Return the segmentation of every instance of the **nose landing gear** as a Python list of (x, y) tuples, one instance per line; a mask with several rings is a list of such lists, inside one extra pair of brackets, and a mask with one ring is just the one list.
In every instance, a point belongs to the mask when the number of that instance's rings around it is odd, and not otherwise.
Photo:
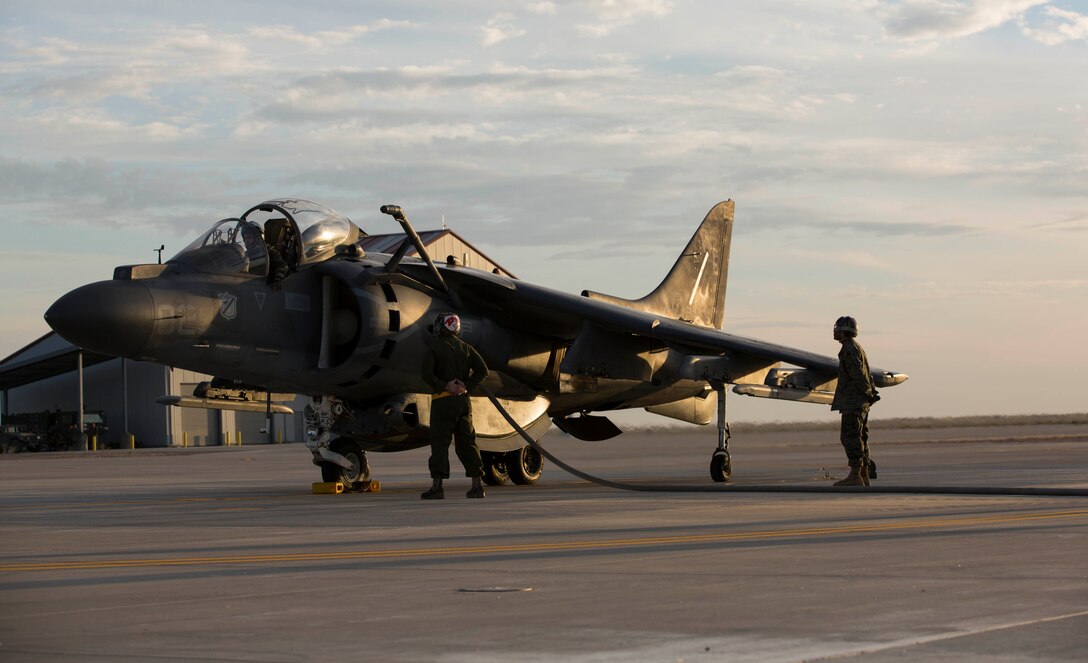
[(306, 423), (306, 443), (312, 454), (314, 464), (320, 467), (323, 482), (338, 482), (343, 484), (345, 489), (351, 490), (369, 479), (370, 469), (365, 452), (359, 444), (350, 438), (342, 437), (332, 439), (332, 431), (338, 419), (349, 415), (348, 409), (340, 399), (333, 397), (314, 397), (304, 411)]
[(322, 480), (326, 482), (339, 482), (343, 484), (346, 490), (351, 490), (358, 484), (368, 480), (370, 476), (370, 467), (365, 453), (357, 443), (347, 438), (338, 438), (328, 445), (331, 451), (340, 455), (350, 463), (348, 467), (327, 462), (320, 464)]

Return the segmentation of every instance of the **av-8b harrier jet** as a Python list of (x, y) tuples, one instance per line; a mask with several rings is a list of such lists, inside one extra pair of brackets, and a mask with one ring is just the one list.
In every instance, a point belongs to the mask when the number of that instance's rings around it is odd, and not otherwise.
[[(480, 351), (492, 372), (484, 386), (532, 438), (539, 440), (552, 423), (578, 439), (606, 440), (621, 431), (600, 412), (635, 408), (702, 425), (718, 418), (718, 445), (711, 455), (710, 477), (725, 482), (732, 472), (725, 431), (725, 384), (748, 396), (830, 404), (837, 376), (837, 359), (722, 332), (734, 206), (731, 200), (713, 206), (658, 288), (641, 299), (629, 300), (589, 291), (573, 295), (462, 265), (452, 256), (435, 263), (399, 206), (381, 207), (401, 224), (406, 238), (393, 254), (365, 253), (358, 242), (368, 235), (343, 215), (308, 200), (280, 199), (259, 204), (237, 218), (224, 219), (164, 264), (118, 266), (112, 280), (88, 284), (61, 297), (45, 314), (50, 326), (72, 343), (97, 352), (166, 364), (218, 376), (218, 408), (258, 410), (250, 394), (301, 393), (312, 398), (306, 409), (307, 444), (324, 480), (355, 484), (369, 478), (368, 451), (391, 452), (426, 446), (432, 394), (420, 371), (435, 317), (446, 311), (460, 314), (463, 337)], [(534, 483), (542, 472), (542, 456), (521, 438), (486, 397), (474, 394), (473, 410), (488, 483)], [(907, 380), (907, 375), (873, 368), (874, 384), (886, 388)], [(173, 404), (194, 405), (208, 400), (175, 397)]]

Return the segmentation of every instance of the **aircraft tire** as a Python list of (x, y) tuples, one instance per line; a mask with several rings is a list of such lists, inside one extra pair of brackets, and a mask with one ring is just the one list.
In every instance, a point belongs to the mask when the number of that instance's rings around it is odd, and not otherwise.
[(347, 488), (366, 480), (370, 477), (370, 467), (365, 453), (358, 444), (351, 440), (340, 438), (330, 444), (331, 450), (342, 455), (350, 461), (353, 467), (350, 469), (327, 463), (321, 465), (322, 480), (326, 482), (340, 482)]
[(710, 468), (710, 475), (713, 481), (718, 482), (725, 482), (729, 480), (732, 470), (731, 463), (731, 459), (728, 452), (716, 452), (712, 457)]
[(518, 450), (507, 452), (505, 456), (505, 464), (509, 474), (509, 478), (517, 485), (532, 485), (538, 481), (543, 472), (544, 458), (536, 449), (527, 445)]
[(501, 453), (485, 451), (481, 453), (483, 464), (483, 479), (484, 483), (490, 486), (495, 486), (506, 485), (509, 475), (506, 464), (505, 454)]

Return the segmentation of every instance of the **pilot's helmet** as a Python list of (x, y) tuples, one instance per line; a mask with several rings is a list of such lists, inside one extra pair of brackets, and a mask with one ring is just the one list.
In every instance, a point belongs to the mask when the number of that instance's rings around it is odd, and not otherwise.
[(261, 239), (262, 233), (259, 227), (251, 223), (243, 222), (240, 226), (240, 233), (243, 241), (248, 250), (258, 246)]
[(451, 313), (443, 313), (438, 318), (438, 324), (439, 332), (443, 333), (456, 335), (460, 333), (461, 329), (461, 322), (458, 315)]
[(265, 222), (264, 235), (267, 242), (271, 247), (279, 248), (291, 229), (287, 220), (282, 218), (274, 218)]
[(852, 337), (856, 337), (858, 334), (858, 329), (856, 320), (850, 316), (842, 316), (837, 319), (834, 330), (845, 334)]

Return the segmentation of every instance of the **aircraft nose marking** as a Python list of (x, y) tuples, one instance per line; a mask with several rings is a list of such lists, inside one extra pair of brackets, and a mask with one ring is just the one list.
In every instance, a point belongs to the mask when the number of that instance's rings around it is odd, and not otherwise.
[(227, 320), (232, 320), (236, 318), (238, 314), (237, 297), (231, 293), (227, 292), (221, 292), (217, 294), (220, 303), (220, 308), (219, 315)]

